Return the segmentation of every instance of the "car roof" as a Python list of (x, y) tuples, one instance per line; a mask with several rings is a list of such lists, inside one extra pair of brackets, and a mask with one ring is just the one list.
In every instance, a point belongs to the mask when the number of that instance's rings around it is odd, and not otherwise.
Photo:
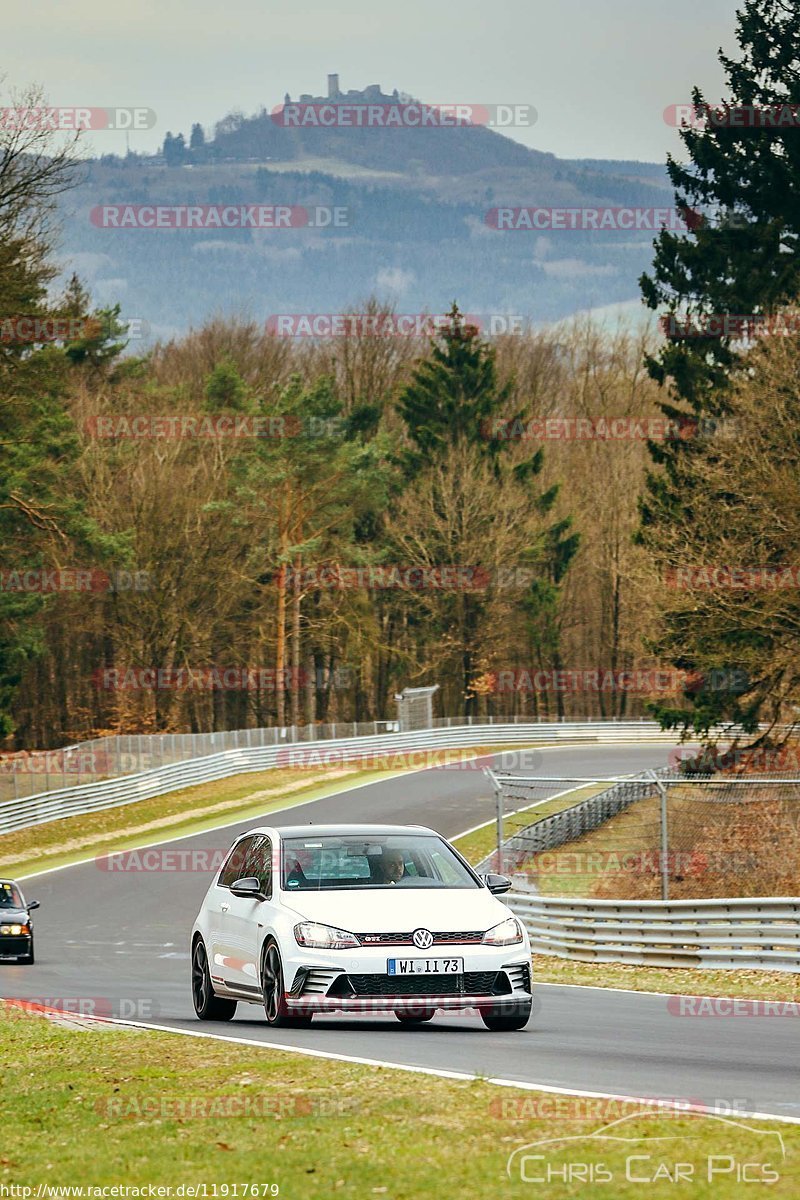
[(0, 877), (0, 885), (7, 884), (13, 885), (19, 889), (20, 887), (16, 880), (9, 878), (4, 878)]
[(439, 836), (433, 829), (418, 825), (364, 824), (316, 824), (310, 823), (285, 826), (279, 828), (261, 827), (247, 831), (249, 833), (277, 833), (282, 839), (289, 838), (313, 836), (357, 836), (370, 837), (407, 834), (411, 833), (434, 836)]

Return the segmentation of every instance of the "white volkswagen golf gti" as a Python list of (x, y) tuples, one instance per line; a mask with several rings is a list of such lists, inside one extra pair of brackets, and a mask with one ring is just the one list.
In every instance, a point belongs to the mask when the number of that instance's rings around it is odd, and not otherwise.
[(258, 828), (238, 838), (207, 892), (191, 936), (192, 990), (195, 1011), (201, 1020), (231, 1020), (240, 1001), (263, 1004), (270, 1026), (309, 1025), (315, 1012), (392, 1012), (404, 1023), (429, 1021), (437, 1010), (477, 1009), (489, 1030), (520, 1030), (530, 1018), (532, 1003), (531, 957), (527, 931), (495, 894), (507, 891), (511, 883), (501, 875), (478, 876), (458, 852), (437, 833), (424, 827), (334, 825)]

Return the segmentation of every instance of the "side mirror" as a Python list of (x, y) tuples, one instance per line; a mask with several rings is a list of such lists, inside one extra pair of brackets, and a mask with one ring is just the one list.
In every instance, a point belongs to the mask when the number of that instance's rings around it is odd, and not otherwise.
[(511, 881), (506, 876), (495, 873), (487, 873), (483, 878), (486, 886), (491, 893), (496, 895), (505, 893), (509, 891), (512, 885)]
[(246, 877), (238, 880), (233, 883), (230, 888), (231, 893), (235, 896), (243, 898), (264, 899), (259, 880), (254, 877)]
[(27, 903), (27, 908), (29, 912), (36, 909), (40, 908), (40, 902), (37, 900), (33, 900)]

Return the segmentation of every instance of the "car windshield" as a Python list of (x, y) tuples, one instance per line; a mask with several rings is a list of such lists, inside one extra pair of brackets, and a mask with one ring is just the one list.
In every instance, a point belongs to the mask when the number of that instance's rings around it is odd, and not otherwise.
[(19, 909), (23, 908), (23, 902), (19, 891), (14, 884), (6, 882), (0, 882), (0, 909)]
[(282, 887), (288, 891), (401, 887), (406, 888), (439, 888), (464, 889), (481, 887), (480, 882), (442, 839), (435, 835), (317, 836), (310, 835), (282, 841)]

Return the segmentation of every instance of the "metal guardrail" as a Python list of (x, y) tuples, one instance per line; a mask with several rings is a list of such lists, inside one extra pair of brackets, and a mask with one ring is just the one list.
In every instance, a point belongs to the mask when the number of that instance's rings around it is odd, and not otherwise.
[[(230, 750), (302, 744), (413, 731), (412, 727), (404, 727), (397, 721), (372, 721), (264, 727), (194, 733), (115, 734), (92, 739), (62, 748), (0, 755), (0, 802), (34, 796), (68, 787), (84, 786)], [(431, 729), (447, 729), (468, 726), (540, 726), (546, 729), (588, 727), (599, 722), (592, 719), (557, 723), (528, 716), (502, 717), (456, 717), (434, 718)], [(652, 720), (617, 722), (629, 729), (643, 724), (652, 727)]]
[(397, 755), (407, 756), (401, 765), (418, 769), (425, 766), (424, 751), (515, 744), (531, 746), (556, 742), (585, 743), (648, 741), (674, 743), (675, 733), (662, 731), (654, 721), (457, 725), (409, 733), (396, 733), (265, 746), (240, 747), (199, 758), (173, 763), (114, 779), (56, 790), (0, 803), (0, 833), (138, 801), (182, 788), (235, 775), (290, 765), (323, 766), (332, 763), (365, 761), (369, 764), (385, 756), (385, 767), (391, 768)]
[(800, 898), (745, 898), (692, 901), (626, 901), (565, 898), (534, 895), (512, 890), (505, 899), (527, 927), (534, 952), (580, 961), (615, 962), (665, 967), (762, 968), (799, 973), (800, 969)]

